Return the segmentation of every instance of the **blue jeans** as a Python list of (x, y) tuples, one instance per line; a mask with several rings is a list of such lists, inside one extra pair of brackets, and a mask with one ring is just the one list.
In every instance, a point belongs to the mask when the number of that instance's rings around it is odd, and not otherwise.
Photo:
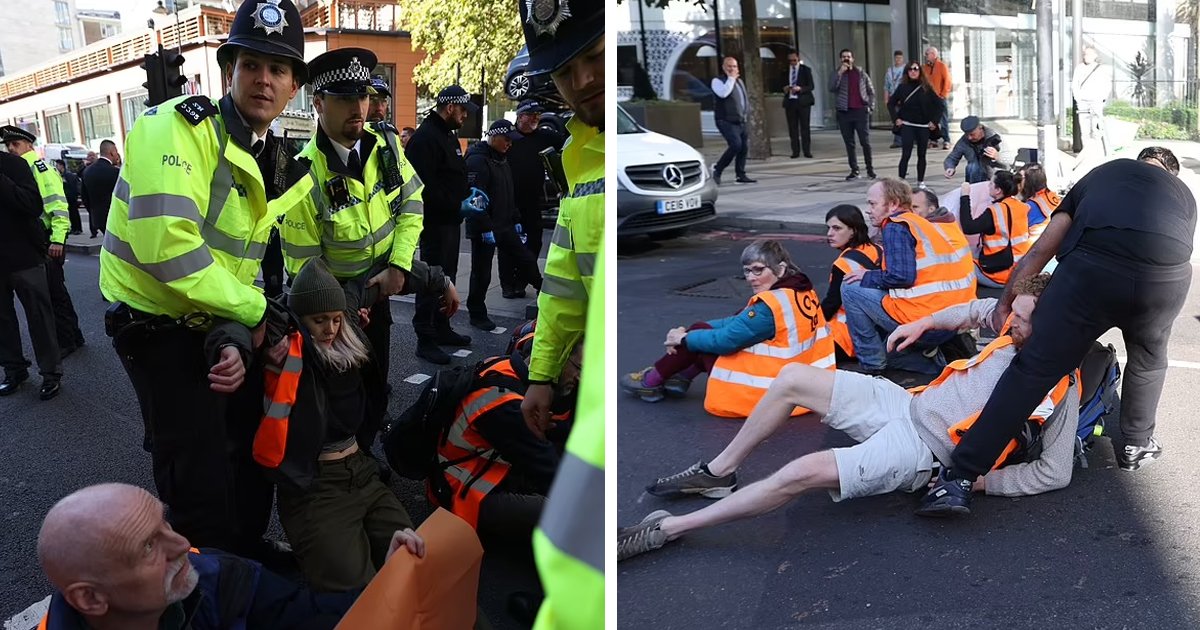
[[(886, 354), (886, 339), (900, 324), (889, 315), (882, 305), (883, 298), (888, 294), (886, 290), (866, 288), (857, 283), (853, 284), (842, 282), (841, 292), (849, 330), (857, 359), (863, 368), (871, 370), (884, 370), (891, 363), (892, 368), (924, 373), (937, 373), (945, 363), (939, 354), (927, 359), (920, 351)], [(923, 348), (934, 348), (954, 337), (954, 331), (935, 331), (924, 334), (914, 347)]]
[(986, 182), (991, 179), (987, 167), (983, 166), (980, 162), (967, 162), (965, 173), (967, 183), (975, 183)]

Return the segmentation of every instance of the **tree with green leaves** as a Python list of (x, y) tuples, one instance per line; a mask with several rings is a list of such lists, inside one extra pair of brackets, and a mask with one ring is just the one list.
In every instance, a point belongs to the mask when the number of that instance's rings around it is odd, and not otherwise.
[(470, 92), (479, 91), (482, 70), (488, 95), (503, 94), (502, 87), (508, 65), (524, 43), (516, 4), (511, 0), (474, 0), (465, 3), (442, 0), (409, 0), (402, 5), (401, 24), (411, 35), (413, 49), (427, 53), (414, 70), (414, 80), (432, 93), (459, 81)]

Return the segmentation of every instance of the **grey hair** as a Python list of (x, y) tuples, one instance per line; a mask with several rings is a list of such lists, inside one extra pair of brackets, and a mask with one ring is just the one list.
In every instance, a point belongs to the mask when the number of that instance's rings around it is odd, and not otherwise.
[(773, 240), (755, 240), (743, 250), (741, 257), (741, 264), (745, 266), (756, 262), (761, 263), (773, 270), (777, 270), (781, 263), (785, 265), (784, 273), (779, 274), (780, 279), (801, 273), (799, 269), (792, 260), (790, 255), (780, 242)]

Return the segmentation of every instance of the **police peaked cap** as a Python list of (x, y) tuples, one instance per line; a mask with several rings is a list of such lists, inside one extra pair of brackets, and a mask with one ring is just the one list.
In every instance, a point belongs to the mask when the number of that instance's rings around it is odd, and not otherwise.
[(456, 85), (451, 85), (441, 90), (436, 97), (436, 102), (438, 106), (449, 104), (456, 104), (463, 105), (470, 112), (478, 112), (479, 106), (472, 101), (468, 92), (460, 86)]
[(391, 96), (390, 87), (385, 78), (379, 75), (373, 75), (370, 80), (370, 84), (375, 93), (387, 96)]
[(362, 96), (373, 92), (370, 73), (377, 63), (377, 57), (372, 51), (362, 48), (348, 47), (328, 51), (313, 59), (308, 65), (310, 78), (308, 82), (312, 86), (314, 93), (320, 94), (354, 96)]
[(286, 58), (292, 62), (293, 72), (300, 83), (304, 83), (308, 75), (304, 57), (304, 31), (299, 12), (291, 0), (245, 0), (238, 9), (227, 39), (217, 50), (218, 62), (223, 66), (236, 60), (238, 48), (243, 48), (268, 55)]
[(518, 0), (521, 21), (529, 57), (525, 72), (526, 76), (536, 76), (553, 72), (596, 43), (605, 33), (603, 0)]
[(516, 110), (517, 115), (526, 114), (532, 114), (543, 113), (544, 109), (537, 100), (528, 99), (520, 102)]
[(36, 137), (31, 133), (26, 130), (14, 125), (7, 125), (0, 128), (0, 141), (7, 143), (7, 142), (17, 140), (25, 140), (32, 144), (36, 144)]
[(500, 119), (493, 122), (484, 133), (485, 138), (489, 138), (497, 136), (507, 136), (514, 139), (519, 133), (514, 125), (509, 121), (505, 119)]

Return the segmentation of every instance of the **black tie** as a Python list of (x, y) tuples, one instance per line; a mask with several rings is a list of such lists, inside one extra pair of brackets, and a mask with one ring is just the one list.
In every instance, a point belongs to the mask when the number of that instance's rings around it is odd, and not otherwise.
[(251, 150), (253, 156), (258, 157), (262, 151), (266, 143), (262, 140), (259, 140), (252, 145)]
[(356, 150), (350, 149), (347, 160), (347, 168), (349, 172), (357, 178), (360, 177), (362, 168), (359, 156)]

